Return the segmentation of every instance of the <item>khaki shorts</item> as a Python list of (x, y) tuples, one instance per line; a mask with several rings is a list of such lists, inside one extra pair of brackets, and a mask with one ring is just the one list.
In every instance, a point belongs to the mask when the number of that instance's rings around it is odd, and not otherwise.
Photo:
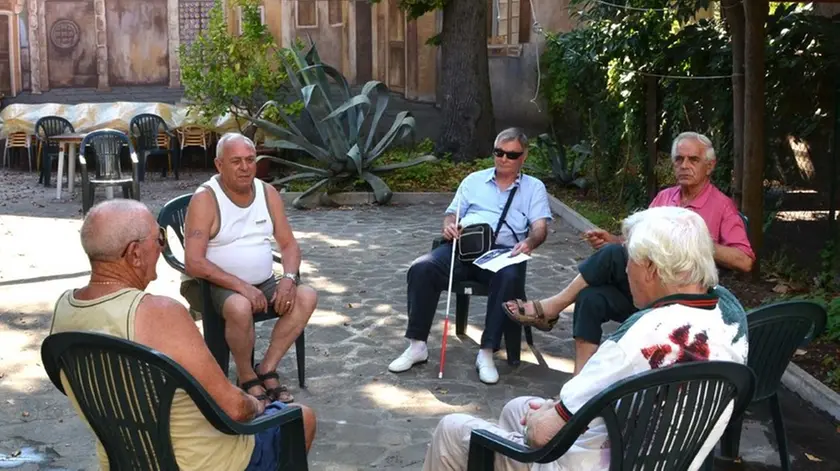
[[(193, 279), (181, 282), (180, 293), (187, 300), (190, 306), (191, 315), (197, 320), (196, 315), (202, 313), (203, 307), (199, 280)], [(211, 301), (216, 312), (222, 314), (222, 308), (227, 298), (237, 293), (234, 291), (210, 283), (210, 295)], [(278, 279), (276, 274), (260, 284), (253, 285), (263, 292), (267, 302), (270, 303), (275, 291)]]

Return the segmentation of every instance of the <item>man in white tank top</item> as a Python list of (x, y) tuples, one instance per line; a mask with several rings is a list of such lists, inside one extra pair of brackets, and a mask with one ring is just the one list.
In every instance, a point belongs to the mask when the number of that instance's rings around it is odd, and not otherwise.
[[(189, 277), (207, 280), (211, 283), (211, 296), (215, 309), (225, 318), (225, 336), (237, 368), (239, 383), (243, 389), (261, 400), (291, 402), (293, 398), (285, 386), (280, 384), (276, 369), (280, 360), (304, 328), (317, 304), (317, 294), (310, 286), (299, 285), (300, 249), (287, 220), (282, 199), (275, 188), (256, 179), (256, 150), (253, 142), (241, 134), (227, 133), (218, 142), (215, 164), (219, 173), (198, 188), (189, 204), (185, 224), (185, 267)], [(268, 348), (256, 372), (250, 361), (255, 341), (253, 314), (272, 310), (279, 318), (274, 327)], [(192, 306), (200, 306), (194, 279), (183, 282), (181, 291)], [(276, 240), (282, 255), (283, 274), (278, 277), (274, 273), (271, 237)]]

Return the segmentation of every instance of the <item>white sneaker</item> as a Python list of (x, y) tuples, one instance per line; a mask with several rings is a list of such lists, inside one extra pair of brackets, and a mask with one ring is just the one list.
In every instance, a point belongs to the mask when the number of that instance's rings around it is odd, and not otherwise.
[(476, 369), (478, 372), (480, 381), (486, 384), (496, 384), (499, 379), (499, 375), (494, 363), (492, 356), (489, 360), (481, 354), (479, 354), (476, 360)]
[(428, 361), (428, 350), (425, 344), (424, 344), (419, 348), (410, 345), (403, 353), (388, 366), (388, 371), (395, 373), (399, 373), (407, 371), (416, 364), (424, 363)]

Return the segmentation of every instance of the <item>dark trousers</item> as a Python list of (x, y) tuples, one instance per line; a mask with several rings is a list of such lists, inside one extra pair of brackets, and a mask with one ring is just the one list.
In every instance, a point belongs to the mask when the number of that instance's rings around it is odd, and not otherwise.
[(596, 252), (578, 266), (580, 274), (589, 286), (580, 292), (576, 300), (573, 318), (573, 337), (594, 344), (600, 344), (602, 335), (602, 324), (610, 320), (622, 323), (637, 310), (633, 303), (626, 271), (628, 256), (626, 249), (621, 244), (609, 244)]
[[(410, 339), (427, 341), (441, 293), (448, 288), (449, 271), (452, 249), (451, 243), (445, 243), (414, 261), (408, 271), (407, 305), (409, 321), (405, 336)], [(481, 340), (481, 348), (499, 349), (503, 333), (506, 329), (519, 328), (502, 310), (502, 302), (524, 297), (525, 263), (509, 266), (495, 273), (475, 266), (472, 262), (464, 263), (456, 258), (453, 274), (453, 283), (464, 281), (475, 281), (489, 286), (485, 327)]]

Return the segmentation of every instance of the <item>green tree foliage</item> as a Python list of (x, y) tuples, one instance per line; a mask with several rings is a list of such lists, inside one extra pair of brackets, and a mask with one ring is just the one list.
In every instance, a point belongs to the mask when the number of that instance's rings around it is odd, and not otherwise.
[(210, 12), (208, 28), (199, 35), (191, 45), (182, 45), (180, 50), (181, 64), (181, 80), (185, 87), (185, 97), (193, 103), (193, 108), (205, 122), (230, 112), (236, 117), (241, 129), (248, 122), (238, 117), (253, 115), (265, 101), (272, 99), (283, 102), (288, 92), (288, 77), (284, 68), (280, 64), (279, 56), (289, 53), (278, 47), (274, 39), (261, 20), (258, 8), (261, 0), (232, 0), (232, 6), (242, 8), (242, 32), (238, 35), (229, 32), (221, 1), (217, 0)]
[[(604, 196), (617, 197), (619, 192), (630, 209), (648, 205), (643, 172), (645, 157), (645, 74), (682, 77), (725, 76), (719, 79), (680, 79), (657, 76), (658, 96), (657, 133), (663, 168), (657, 169), (660, 184), (670, 184), (667, 157), (672, 139), (680, 132), (690, 130), (705, 133), (715, 144), (719, 160), (714, 180), (724, 191), (728, 190), (732, 165), (732, 139), (731, 50), (729, 36), (724, 24), (716, 15), (709, 19), (690, 20), (698, 4), (687, 3), (676, 10), (663, 0), (630, 0), (626, 5), (657, 10), (637, 11), (584, 1), (578, 2), (581, 26), (567, 33), (550, 35), (547, 47), (542, 59), (544, 79), (542, 91), (549, 105), (557, 133), (568, 146), (585, 140), (592, 150), (587, 176), (602, 187), (613, 189)], [(831, 19), (811, 14), (808, 6), (780, 4), (770, 15), (767, 25), (767, 106), (768, 152), (766, 178), (791, 183), (800, 182), (802, 177), (787, 143), (789, 138), (808, 140), (813, 152), (828, 143), (834, 74), (827, 71), (837, 70), (837, 34), (831, 30)]]

